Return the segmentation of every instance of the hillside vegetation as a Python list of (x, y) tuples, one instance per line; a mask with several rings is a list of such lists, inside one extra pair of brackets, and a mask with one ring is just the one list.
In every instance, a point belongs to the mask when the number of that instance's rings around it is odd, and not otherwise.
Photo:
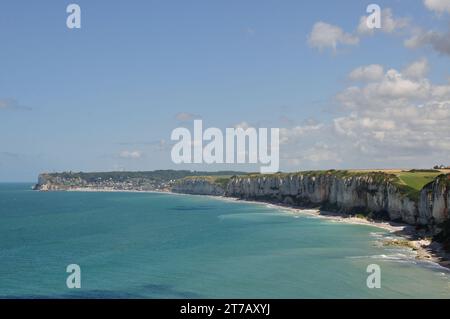
[(441, 172), (433, 170), (427, 171), (413, 170), (411, 171), (404, 171), (396, 174), (399, 178), (401, 183), (410, 187), (418, 191), (419, 191), (427, 184), (433, 181), (437, 176), (441, 175)]
[(182, 181), (188, 179), (194, 180), (197, 179), (205, 180), (210, 182), (210, 183), (218, 185), (224, 189), (226, 189), (227, 185), (232, 177), (238, 175), (247, 175), (245, 174), (229, 174), (227, 175), (209, 175), (187, 176), (180, 180)]
[(183, 178), (187, 176), (226, 176), (241, 175), (246, 173), (234, 171), (207, 172), (201, 171), (175, 170), (157, 170), (155, 171), (124, 171), (102, 172), (73, 172), (51, 173), (47, 173), (41, 174), (50, 178), (58, 177), (68, 179), (75, 179), (79, 178), (87, 182), (94, 182), (102, 180), (126, 181), (132, 179), (142, 179), (165, 180), (174, 180)]

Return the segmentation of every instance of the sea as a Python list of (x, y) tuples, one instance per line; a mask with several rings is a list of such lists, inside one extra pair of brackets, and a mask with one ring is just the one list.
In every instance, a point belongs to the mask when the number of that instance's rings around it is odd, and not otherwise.
[[(278, 298), (450, 298), (450, 272), (434, 263), (416, 260), (414, 252), (410, 249), (382, 246), (382, 240), (393, 236), (388, 231), (368, 225), (355, 225), (316, 217), (260, 203), (226, 200), (212, 197), (154, 193), (108, 192), (40, 192), (31, 190), (32, 183), (0, 184), (0, 298)], [(68, 285), (68, 277), (75, 275), (67, 267), (74, 264), (79, 266), (79, 289)], [(374, 274), (380, 288), (373, 286)]]

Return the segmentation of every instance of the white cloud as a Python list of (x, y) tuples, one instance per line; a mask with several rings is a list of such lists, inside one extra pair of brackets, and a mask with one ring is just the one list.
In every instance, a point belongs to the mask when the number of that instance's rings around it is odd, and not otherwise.
[(394, 17), (394, 16), (391, 9), (389, 8), (385, 8), (387, 9), (382, 10), (381, 23), (381, 28), (380, 30), (387, 33), (392, 33), (399, 30), (403, 29), (409, 26), (409, 20), (410, 19), (401, 17), (403, 18)]
[(328, 49), (332, 49), (335, 53), (339, 45), (357, 45), (360, 41), (360, 36), (372, 35), (378, 30), (385, 33), (394, 34), (403, 29), (407, 28), (410, 24), (409, 18), (395, 17), (391, 9), (390, 8), (386, 8), (381, 11), (381, 29), (370, 29), (367, 25), (367, 16), (361, 16), (358, 25), (353, 33), (348, 33), (338, 26), (329, 24), (321, 21), (315, 23), (310, 34), (308, 36), (308, 44), (313, 48), (319, 49), (321, 51)]
[[(345, 45), (357, 45), (364, 36), (372, 35), (378, 32), (383, 32), (387, 34), (409, 36), (404, 40), (404, 44), (407, 48), (414, 49), (422, 47), (428, 47), (441, 54), (446, 55), (450, 55), (450, 30), (446, 32), (430, 30), (426, 31), (411, 25), (411, 18), (399, 17), (394, 16), (392, 9), (386, 8), (381, 11), (381, 29), (372, 28), (367, 27), (367, 16), (361, 16), (358, 24), (354, 32), (348, 33), (338, 26), (329, 24), (321, 21), (314, 24), (311, 32), (307, 37), (309, 46), (320, 50), (331, 49), (336, 52), (338, 46)], [(424, 3), (427, 8), (438, 13), (450, 12), (450, 0), (424, 0)]]
[(295, 167), (295, 169), (324, 169), (325, 166), (329, 166), (331, 168), (338, 164), (342, 163), (342, 159), (339, 153), (339, 149), (335, 146), (331, 146), (326, 143), (322, 142), (314, 142), (311, 144), (306, 144), (300, 149), (291, 149), (291, 152), (287, 153), (285, 152), (281, 153), (282, 157), (281, 161), (284, 162), (291, 167)]
[(335, 53), (338, 45), (355, 45), (359, 43), (359, 38), (343, 31), (339, 26), (335, 26), (321, 21), (316, 23), (315, 23), (310, 34), (308, 36), (308, 43), (311, 47), (316, 48), (322, 51), (325, 49), (332, 49)]
[(321, 123), (317, 123), (311, 122), (303, 125), (300, 125), (288, 128), (281, 128), (280, 131), (280, 143), (283, 144), (294, 143), (299, 139), (310, 133), (317, 132), (321, 130), (325, 126)]
[(414, 80), (405, 77), (398, 71), (394, 69), (389, 69), (379, 81), (369, 83), (362, 87), (354, 86), (347, 88), (337, 96), (339, 102), (349, 109), (352, 109), (364, 101), (365, 106), (370, 108), (377, 107), (380, 98), (383, 98), (388, 105), (392, 106), (400, 99), (423, 99), (429, 96), (431, 86), (430, 85), (429, 80), (423, 78)]
[(359, 145), (363, 145), (365, 152), (383, 156), (390, 152), (400, 155), (405, 155), (411, 152), (419, 157), (428, 152), (432, 153), (450, 151), (450, 85), (434, 85), (427, 79), (420, 76), (426, 75), (424, 69), (428, 68), (424, 60), (419, 60), (405, 69), (406, 75), (394, 69), (388, 70), (382, 79), (375, 83), (369, 83), (362, 87), (351, 87), (338, 95), (338, 99), (350, 113), (344, 116), (334, 119), (334, 130), (340, 135), (352, 139)]
[(430, 10), (438, 13), (441, 14), (445, 12), (450, 13), (450, 0), (424, 0), (424, 5)]
[(355, 68), (349, 75), (350, 80), (358, 81), (374, 81), (378, 80), (382, 78), (384, 74), (384, 71), (383, 66), (377, 64), (374, 64), (366, 66)]
[(333, 162), (341, 162), (342, 160), (337, 152), (330, 147), (326, 144), (318, 143), (312, 147), (308, 149), (303, 153), (302, 160), (305, 161), (309, 161), (314, 163)]
[(430, 167), (437, 162), (450, 162), (450, 83), (436, 84), (426, 78), (427, 62), (422, 59), (409, 64), (404, 70), (388, 69), (379, 79), (361, 83), (346, 88), (335, 97), (341, 108), (341, 113), (326, 123), (296, 126), (280, 130), (282, 140), (282, 160), (293, 169), (318, 168), (333, 166), (341, 168), (349, 167), (370, 168), (395, 167)]
[(363, 35), (370, 35), (374, 34), (375, 30), (376, 29), (370, 28), (367, 25), (367, 16), (361, 16), (360, 19), (358, 26), (356, 30), (358, 34)]
[[(414, 49), (424, 47), (428, 47), (437, 52), (444, 55), (450, 55), (450, 28), (447, 32), (432, 30), (427, 31), (417, 27), (411, 33), (410, 37), (404, 40), (404, 44), (407, 48)], [(428, 9), (442, 15), (444, 12), (450, 13), (450, 0), (423, 0), (424, 4)]]
[(359, 24), (356, 30), (358, 34), (363, 35), (371, 35), (378, 31), (390, 34), (401, 30), (409, 26), (410, 22), (408, 18), (400, 17), (395, 17), (391, 9), (390, 8), (386, 8), (381, 11), (381, 28), (379, 29), (374, 28), (372, 29), (367, 27), (367, 16), (361, 16), (360, 19)]
[(413, 49), (421, 47), (430, 47), (437, 52), (446, 55), (450, 55), (450, 32), (444, 33), (436, 31), (425, 31), (419, 30), (410, 38), (405, 40), (404, 43), (407, 48), (411, 48)]
[(404, 76), (415, 79), (421, 78), (426, 76), (429, 70), (428, 60), (424, 58), (412, 63), (405, 68), (402, 72)]
[(130, 151), (126, 150), (121, 152), (120, 152), (119, 156), (122, 158), (127, 159), (138, 159), (142, 158), (143, 155), (141, 151), (136, 150)]
[(431, 98), (444, 99), (450, 99), (450, 85), (435, 85), (437, 86), (433, 86), (431, 96), (433, 97)]

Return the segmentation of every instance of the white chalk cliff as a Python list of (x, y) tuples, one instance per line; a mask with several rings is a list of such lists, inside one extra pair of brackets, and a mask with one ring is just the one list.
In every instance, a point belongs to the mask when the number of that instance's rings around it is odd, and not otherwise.
[(183, 193), (205, 195), (219, 195), (249, 200), (258, 200), (282, 203), (302, 207), (320, 207), (326, 210), (331, 210), (346, 213), (355, 213), (370, 214), (374, 217), (383, 218), (415, 225), (424, 225), (432, 227), (448, 219), (449, 214), (450, 190), (450, 175), (442, 175), (423, 188), (419, 194), (415, 194), (405, 186), (398, 183), (395, 176), (382, 173), (347, 174), (339, 171), (330, 171), (328, 172), (314, 172), (266, 175), (249, 175), (235, 176), (231, 178), (225, 188), (218, 185), (208, 178), (188, 178), (181, 180), (174, 186), (173, 191)]

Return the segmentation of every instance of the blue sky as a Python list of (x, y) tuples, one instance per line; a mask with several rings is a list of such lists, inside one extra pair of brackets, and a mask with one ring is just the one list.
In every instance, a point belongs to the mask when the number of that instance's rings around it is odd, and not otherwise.
[[(437, 162), (450, 162), (446, 133), (436, 133), (429, 127), (447, 124), (448, 95), (443, 93), (435, 100), (445, 112), (426, 123), (418, 123), (414, 117), (402, 118), (387, 114), (392, 109), (374, 112), (360, 109), (348, 109), (348, 103), (337, 97), (354, 85), (348, 75), (358, 67), (376, 64), (383, 67), (383, 73), (392, 68), (400, 72), (416, 61), (426, 61), (428, 73), (416, 75), (406, 85), (420, 83), (430, 91), (419, 97), (395, 96), (400, 113), (430, 112), (426, 104), (439, 88), (444, 91), (449, 84), (450, 56), (444, 43), (440, 50), (432, 46), (436, 41), (441, 43), (449, 29), (450, 4), (445, 0), (430, 3), (420, 0), (375, 1), (383, 9), (390, 9), (394, 19), (408, 21), (391, 32), (376, 32), (372, 35), (360, 35), (356, 30), (361, 16), (366, 15), (367, 1), (99, 1), (75, 1), (82, 9), (82, 29), (72, 31), (66, 27), (66, 7), (70, 1), (28, 1), (14, 0), (0, 3), (0, 65), (0, 181), (34, 181), (40, 172), (69, 170), (80, 171), (114, 170), (118, 169), (143, 170), (172, 168), (185, 169), (225, 169), (219, 166), (177, 166), (170, 161), (170, 133), (175, 127), (191, 125), (191, 118), (201, 118), (206, 126), (231, 127), (244, 122), (252, 126), (279, 127), (289, 136), (282, 150), (282, 170), (363, 167), (427, 167)], [(321, 21), (359, 39), (357, 44), (338, 44), (337, 49), (316, 47), (310, 42), (314, 25)], [(424, 137), (419, 140), (404, 139), (411, 133)], [(336, 119), (342, 119), (346, 131), (337, 126)], [(358, 82), (361, 88), (372, 84)], [(414, 37), (413, 45), (404, 42)], [(248, 169), (237, 165), (232, 169)], [(384, 95), (377, 101), (384, 104)], [(426, 35), (432, 29), (434, 36)]]

